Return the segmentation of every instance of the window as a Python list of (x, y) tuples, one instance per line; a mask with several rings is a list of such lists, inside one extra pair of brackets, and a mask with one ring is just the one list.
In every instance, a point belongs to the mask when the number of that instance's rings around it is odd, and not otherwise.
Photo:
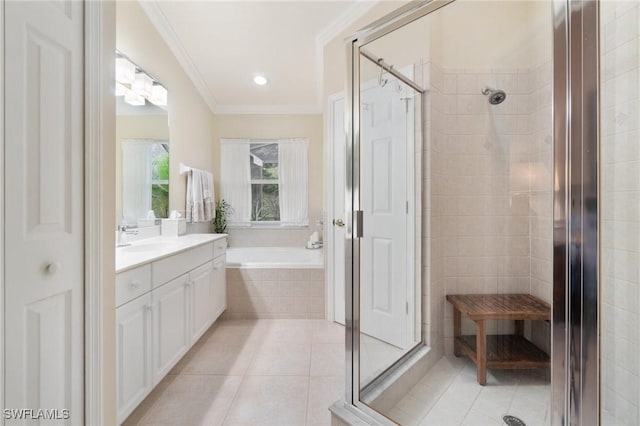
[(152, 174), (151, 189), (151, 210), (153, 210), (156, 217), (160, 218), (164, 218), (168, 217), (169, 189), (169, 152), (168, 143), (155, 143), (151, 145), (151, 159), (152, 165), (151, 170)]
[(249, 158), (251, 174), (251, 192), (252, 196), (251, 207), (251, 221), (261, 222), (262, 221), (280, 221), (280, 215), (279, 196), (278, 151), (278, 143), (250, 143), (250, 158)]
[(233, 207), (233, 214), (230, 219), (231, 226), (308, 226), (308, 140), (302, 139), (259, 140), (235, 139), (223, 139), (221, 143), (221, 181), (222, 197)]
[(164, 218), (168, 216), (169, 185), (169, 146), (168, 141), (136, 139), (124, 139), (122, 146), (122, 189), (123, 223), (135, 225), (141, 220), (147, 219), (152, 209), (156, 218)]

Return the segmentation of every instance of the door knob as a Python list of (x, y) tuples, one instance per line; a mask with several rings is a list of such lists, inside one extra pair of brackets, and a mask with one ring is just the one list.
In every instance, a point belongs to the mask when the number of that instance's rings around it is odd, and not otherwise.
[(345, 225), (342, 219), (334, 219), (333, 222), (334, 226), (342, 227), (346, 226)]
[(51, 262), (45, 266), (45, 272), (50, 275), (52, 275), (56, 273), (61, 267), (60, 263), (58, 262)]

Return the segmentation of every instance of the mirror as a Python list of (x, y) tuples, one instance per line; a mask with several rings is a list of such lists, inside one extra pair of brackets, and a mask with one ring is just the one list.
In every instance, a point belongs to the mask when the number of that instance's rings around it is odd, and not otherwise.
[[(118, 53), (116, 76), (116, 214), (119, 224), (142, 227), (159, 224), (159, 219), (168, 217), (169, 187), (169, 137), (168, 114), (166, 102), (167, 97), (165, 88), (122, 54)], [(135, 72), (126, 75), (127, 67), (135, 66)], [(161, 88), (159, 97), (156, 90), (157, 86)], [(144, 84), (152, 82), (145, 90)]]

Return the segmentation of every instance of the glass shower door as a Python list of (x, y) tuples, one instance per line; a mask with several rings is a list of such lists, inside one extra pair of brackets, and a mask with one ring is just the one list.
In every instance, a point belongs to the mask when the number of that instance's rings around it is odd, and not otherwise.
[(553, 234), (552, 13), (551, 2), (459, 2), (432, 4), (433, 10), (390, 31), (371, 29), (371, 40), (359, 33), (354, 52), (353, 79), (354, 242), (353, 259), (353, 370), (356, 404), (403, 424), (503, 424), (503, 416), (511, 416), (529, 424), (550, 424), (550, 379)]
[[(415, 238), (416, 218), (415, 211), (416, 197), (414, 191), (420, 175), (416, 176), (414, 159), (415, 145), (415, 99), (420, 99), (420, 94), (386, 70), (383, 62), (372, 62), (364, 57), (361, 66), (360, 106), (360, 198), (363, 215), (363, 233), (360, 244), (360, 385), (363, 389), (419, 342), (419, 296), (416, 301), (416, 277), (415, 249), (420, 240)], [(405, 77), (413, 76), (413, 69), (409, 67), (400, 70)]]

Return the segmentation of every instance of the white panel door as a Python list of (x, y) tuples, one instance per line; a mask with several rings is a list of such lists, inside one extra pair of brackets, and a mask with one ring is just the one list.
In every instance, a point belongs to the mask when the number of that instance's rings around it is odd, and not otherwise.
[(212, 298), (212, 303), (213, 319), (214, 321), (223, 313), (227, 306), (226, 293), (226, 256), (219, 256), (214, 259), (213, 266)]
[(161, 380), (188, 350), (190, 341), (189, 337), (188, 302), (188, 293), (189, 279), (188, 274), (180, 277), (152, 291), (153, 311), (154, 318), (153, 325), (153, 349), (154, 387)]
[(341, 324), (345, 324), (345, 227), (335, 223), (339, 220), (344, 222), (346, 210), (345, 205), (345, 194), (346, 184), (345, 180), (346, 166), (346, 137), (344, 125), (345, 116), (345, 102), (343, 98), (333, 101), (332, 133), (333, 153), (333, 163), (328, 166), (332, 167), (333, 179), (332, 187), (333, 200), (332, 225), (331, 230), (332, 234), (333, 264), (333, 270), (332, 277), (334, 289), (334, 320)]
[(198, 340), (212, 323), (214, 313), (212, 304), (213, 278), (213, 269), (212, 262), (208, 262), (189, 273), (190, 279), (189, 291), (190, 305), (190, 319), (191, 321), (190, 334), (191, 344)]
[(361, 202), (364, 215), (360, 265), (361, 332), (402, 348), (407, 345), (407, 317), (408, 313), (407, 274), (408, 262), (414, 260), (408, 258), (407, 243), (408, 214), (407, 167), (407, 115), (406, 104), (407, 90), (391, 79), (384, 88), (377, 85), (361, 92)]
[(117, 367), (116, 372), (117, 394), (117, 418), (118, 424), (122, 423), (141, 401), (146, 397), (153, 387), (152, 366), (152, 317), (151, 294), (149, 293), (127, 303), (116, 310), (116, 341)]
[(84, 274), (83, 139), (83, 2), (62, 0), (46, 2), (24, 1), (3, 1), (5, 12), (5, 168), (5, 281), (6, 318), (5, 325), (5, 407), (14, 409), (27, 408), (69, 409), (70, 418), (55, 424), (82, 424), (84, 420), (83, 369)]

